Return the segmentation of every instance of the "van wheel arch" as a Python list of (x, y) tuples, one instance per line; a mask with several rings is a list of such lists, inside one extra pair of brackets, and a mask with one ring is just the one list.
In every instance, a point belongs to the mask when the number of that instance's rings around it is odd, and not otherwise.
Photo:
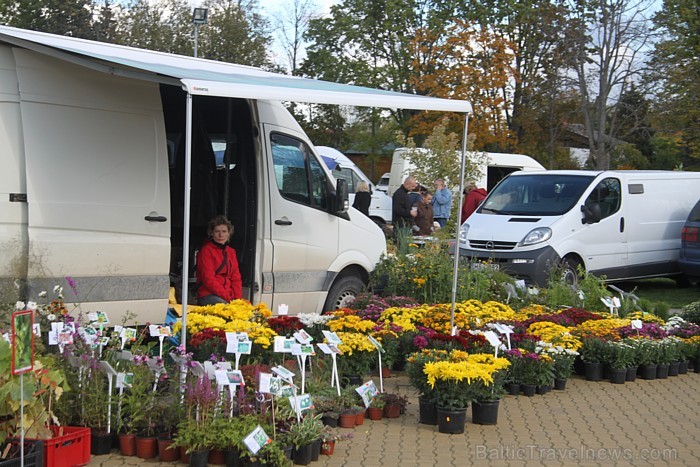
[(562, 269), (562, 278), (564, 282), (574, 286), (578, 285), (579, 281), (581, 278), (578, 271), (579, 264), (585, 269), (585, 265), (581, 257), (575, 254), (567, 254), (561, 261), (560, 265)]
[(367, 280), (367, 274), (362, 272), (355, 268), (351, 268), (343, 271), (337, 276), (328, 293), (323, 310), (324, 312), (331, 311), (340, 308), (346, 307), (348, 302), (353, 299), (366, 288)]

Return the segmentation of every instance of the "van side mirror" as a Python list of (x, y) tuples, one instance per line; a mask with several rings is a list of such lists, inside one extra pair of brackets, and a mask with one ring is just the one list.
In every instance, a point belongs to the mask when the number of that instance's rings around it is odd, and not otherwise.
[(347, 180), (341, 178), (337, 180), (336, 187), (335, 200), (333, 207), (334, 212), (338, 213), (342, 213), (346, 212), (349, 208), (349, 204), (348, 189)]
[(583, 213), (582, 224), (591, 224), (595, 223), (600, 222), (602, 216), (601, 211), (600, 204), (595, 202), (588, 205), (581, 205), (581, 212)]

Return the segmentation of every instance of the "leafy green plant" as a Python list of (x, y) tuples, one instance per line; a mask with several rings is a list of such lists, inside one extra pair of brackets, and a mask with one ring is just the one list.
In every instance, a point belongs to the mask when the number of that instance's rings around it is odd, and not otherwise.
[(174, 440), (173, 445), (186, 448), (188, 453), (206, 449), (210, 449), (213, 445), (213, 434), (208, 427), (200, 425), (194, 420), (187, 419), (180, 422)]
[(24, 375), (24, 397), (20, 398), (20, 376), (13, 376), (11, 370), (11, 363), (12, 351), (9, 343), (0, 337), (0, 445), (7, 437), (16, 436), (20, 423), (20, 408), (23, 400), (25, 437), (47, 439), (53, 436), (49, 426), (59, 422), (53, 410), (56, 401), (60, 399), (64, 392), (69, 390), (64, 374), (55, 367), (55, 359), (48, 357), (44, 357), (34, 361), (34, 370)]
[[(399, 295), (412, 297), (422, 303), (434, 304), (451, 302), (454, 267), (454, 258), (449, 253), (447, 243), (429, 243), (422, 247), (409, 243), (407, 254), (386, 255), (381, 258), (370, 278), (370, 284), (375, 290), (380, 289), (383, 295)], [(505, 296), (503, 282), (508, 281), (513, 282), (512, 278), (481, 263), (474, 263), (460, 258), (458, 269), (457, 301), (472, 299), (483, 301), (498, 300)]]
[(580, 350), (581, 359), (585, 362), (590, 363), (601, 363), (607, 361), (608, 357), (609, 349), (607, 342), (603, 339), (596, 337), (588, 337), (582, 339), (582, 346)]
[(385, 407), (386, 403), (384, 399), (383, 394), (380, 393), (375, 396), (371, 399), (369, 407), (372, 408), (382, 409)]
[(609, 342), (608, 347), (606, 363), (608, 363), (612, 369), (626, 369), (634, 365), (635, 359), (635, 348), (626, 342), (621, 341), (619, 342)]
[(289, 439), (295, 447), (299, 448), (300, 447), (311, 443), (321, 438), (323, 431), (323, 425), (320, 419), (320, 415), (307, 414), (302, 418), (300, 422), (292, 425), (289, 431)]

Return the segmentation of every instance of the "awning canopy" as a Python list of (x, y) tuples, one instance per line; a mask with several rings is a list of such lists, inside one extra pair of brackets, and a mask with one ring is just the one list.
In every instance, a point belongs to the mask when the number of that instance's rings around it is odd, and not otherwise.
[(123, 46), (0, 26), (0, 40), (15, 45), (111, 73), (158, 81), (173, 84), (173, 80), (179, 80), (189, 94), (201, 95), (340, 105), (345, 105), (470, 113), (471, 105), (466, 101), (426, 97), (272, 73), (256, 68)]

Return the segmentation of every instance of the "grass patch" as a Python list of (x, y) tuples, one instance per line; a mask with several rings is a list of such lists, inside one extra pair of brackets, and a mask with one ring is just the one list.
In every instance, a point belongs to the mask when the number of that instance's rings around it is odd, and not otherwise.
[(688, 304), (696, 301), (700, 301), (700, 286), (679, 287), (674, 280), (666, 278), (656, 278), (652, 279), (646, 279), (615, 283), (613, 284), (626, 292), (633, 292), (639, 297), (654, 302), (664, 302), (674, 309), (681, 308)]

